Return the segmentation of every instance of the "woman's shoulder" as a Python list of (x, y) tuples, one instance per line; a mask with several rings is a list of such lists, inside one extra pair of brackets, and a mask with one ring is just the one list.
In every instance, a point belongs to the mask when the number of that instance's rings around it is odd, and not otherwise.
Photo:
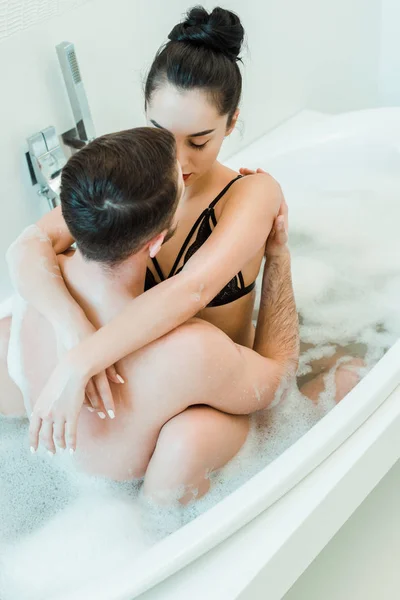
[(254, 203), (269, 207), (274, 211), (279, 208), (282, 198), (282, 191), (279, 184), (270, 174), (264, 173), (255, 173), (255, 174), (243, 176), (236, 181), (231, 187), (229, 191), (229, 196), (226, 201), (230, 204), (248, 202), (250, 198), (254, 207)]
[(238, 188), (242, 189), (255, 190), (265, 191), (273, 193), (281, 193), (281, 189), (279, 184), (273, 176), (267, 173), (256, 173), (249, 175), (241, 176), (237, 182)]

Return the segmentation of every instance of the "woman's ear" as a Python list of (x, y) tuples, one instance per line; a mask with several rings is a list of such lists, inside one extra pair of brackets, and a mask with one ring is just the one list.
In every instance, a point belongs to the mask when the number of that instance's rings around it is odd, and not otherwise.
[(238, 110), (237, 108), (233, 116), (230, 124), (226, 131), (225, 137), (229, 136), (231, 134), (235, 127), (237, 123), (237, 122), (240, 112), (239, 108)]

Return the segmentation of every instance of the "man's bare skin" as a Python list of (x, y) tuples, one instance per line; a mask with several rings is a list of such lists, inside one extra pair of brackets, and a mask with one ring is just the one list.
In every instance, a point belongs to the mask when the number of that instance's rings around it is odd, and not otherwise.
[[(256, 340), (260, 354), (236, 344), (224, 333), (205, 321), (193, 319), (160, 339), (120, 361), (116, 368), (125, 380), (125, 385), (111, 384), (115, 405), (115, 419), (103, 419), (96, 413), (83, 408), (79, 417), (76, 462), (79, 467), (90, 473), (121, 480), (146, 476), (145, 489), (154, 494), (160, 486), (175, 487), (183, 484), (201, 494), (207, 491), (209, 483), (205, 475), (211, 469), (219, 468), (233, 457), (245, 441), (249, 427), (247, 415), (268, 405), (273, 399), (280, 383), (288, 369), (296, 363), (297, 349), (297, 320), (290, 280), (290, 261), (287, 249), (281, 246), (279, 256), (269, 257), (273, 283), (266, 272)], [(100, 265), (82, 260), (79, 252), (60, 255), (60, 268), (69, 290), (96, 328), (104, 325), (143, 289), (145, 261), (134, 256), (106, 276)], [(27, 410), (32, 410), (57, 358), (56, 337), (51, 325), (32, 307), (27, 306), (22, 317), (20, 332), (22, 376), (28, 384)], [(282, 316), (278, 322), (275, 315), (277, 295), (287, 303), (288, 311), (279, 311)], [(57, 451), (52, 438), (42, 431), (42, 436), (49, 451)], [(271, 343), (271, 333), (281, 338)]]
[[(87, 472), (119, 480), (145, 476), (145, 491), (152, 496), (184, 486), (181, 501), (186, 502), (205, 493), (209, 487), (208, 471), (220, 468), (236, 454), (246, 439), (249, 425), (245, 414), (266, 406), (272, 397), (269, 389), (260, 392), (254, 384), (253, 374), (257, 377), (259, 360), (263, 371), (267, 364), (266, 359), (247, 349), (237, 346), (225, 334), (208, 323), (195, 319), (118, 363), (118, 371), (127, 382), (123, 385), (111, 384), (116, 408), (116, 419), (101, 419), (97, 413), (83, 409), (79, 416), (76, 465)], [(69, 253), (60, 257), (60, 268), (71, 293), (82, 306), (95, 326), (100, 328), (140, 290), (131, 279), (131, 267), (113, 277), (106, 277), (96, 267)], [(28, 412), (32, 409), (53, 365), (58, 358), (54, 332), (48, 322), (34, 309), (28, 306), (25, 310), (20, 333), (22, 372), (29, 395)], [(265, 317), (266, 301), (288, 291), (288, 257), (267, 258), (275, 282), (265, 276), (260, 308)], [(3, 413), (21, 414), (22, 396), (4, 369), (8, 379), (7, 408)], [(4, 349), (6, 348), (10, 319), (4, 319), (0, 324)], [(265, 333), (265, 319), (260, 319), (257, 337)], [(288, 324), (281, 323), (272, 328), (277, 332)], [(289, 336), (285, 341), (293, 344), (294, 338)], [(282, 337), (281, 348), (286, 348)], [(286, 286), (278, 283), (286, 280)], [(54, 452), (51, 442), (48, 448)]]
[[(210, 276), (205, 272), (200, 287), (196, 287), (191, 279), (181, 278), (189, 293), (188, 317), (180, 324), (170, 320), (164, 333), (127, 350), (117, 363), (111, 391), (108, 384), (107, 402), (95, 403), (87, 388), (85, 355), (81, 361), (61, 356), (59, 329), (65, 326), (62, 313), (56, 321), (19, 296), (15, 298), (8, 354), (9, 373), (21, 391), (29, 420), (29, 443), (33, 454), (41, 444), (52, 454), (67, 448), (78, 468), (90, 473), (118, 480), (126, 480), (145, 476), (145, 491), (153, 497), (172, 491), (183, 502), (207, 491), (209, 471), (220, 467), (234, 456), (245, 441), (249, 426), (247, 415), (268, 406), (296, 372), (298, 356), (298, 322), (292, 287), (285, 218), (285, 204), (278, 184), (274, 184), (275, 194), (264, 198), (260, 214), (273, 228), (265, 247), (266, 258), (259, 314), (253, 349), (238, 344), (211, 323), (195, 318), (208, 302), (201, 296)], [(157, 128), (137, 128), (101, 136), (72, 157), (62, 172), (60, 198), (65, 221), (76, 239), (77, 250), (64, 253), (55, 265), (45, 260), (39, 263), (40, 270), (52, 281), (62, 281), (90, 327), (102, 333), (132, 305), (157, 294), (159, 287), (144, 293), (148, 258), (154, 258), (175, 227), (176, 213), (185, 191), (182, 169), (176, 157), (176, 141), (169, 131)], [(150, 311), (146, 319), (146, 330), (152, 330), (165, 315)], [(123, 328), (120, 333), (110, 332), (107, 338), (111, 347), (127, 341)], [(34, 226), (30, 234), (42, 241), (43, 235)], [(172, 296), (161, 301), (161, 311), (172, 303)], [(96, 381), (98, 395), (104, 397), (103, 390)], [(54, 387), (54, 372), (59, 383)]]

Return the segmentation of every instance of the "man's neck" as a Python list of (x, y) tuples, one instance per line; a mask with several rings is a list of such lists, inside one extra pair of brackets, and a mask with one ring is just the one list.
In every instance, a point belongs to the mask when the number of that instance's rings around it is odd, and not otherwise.
[(143, 293), (144, 289), (145, 277), (147, 261), (147, 256), (142, 252), (134, 255), (118, 265), (110, 267), (98, 262), (85, 260), (78, 249), (71, 258), (69, 272), (79, 273), (80, 277), (85, 279), (92, 288), (97, 288), (99, 292), (107, 293), (108, 290), (118, 295), (135, 297)]

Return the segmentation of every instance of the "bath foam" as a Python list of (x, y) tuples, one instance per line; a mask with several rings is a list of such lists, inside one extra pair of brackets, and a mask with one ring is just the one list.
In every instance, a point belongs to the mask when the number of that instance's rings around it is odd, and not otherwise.
[(0, 599), (5, 600), (50, 600), (102, 573), (113, 568), (128, 555), (133, 559), (143, 553), (149, 544), (139, 523), (140, 512), (135, 501), (138, 494), (138, 485), (115, 484), (76, 473), (71, 467), (71, 460), (65, 453), (51, 459), (43, 450), (33, 457), (27, 447), (27, 420), (0, 419)]
[(39, 528), (50, 517), (66, 506), (75, 497), (76, 492), (67, 473), (54, 467), (50, 462), (44, 451), (33, 457), (27, 447), (27, 434), (28, 424), (26, 419), (0, 418), (0, 544), (18, 540)]
[(398, 229), (400, 182), (391, 180), (386, 181), (379, 177), (376, 182), (369, 181), (369, 190), (331, 191), (293, 188), (289, 185), (284, 189), (291, 212), (291, 243), (293, 254), (293, 279), (297, 305), (302, 317), (301, 335), (302, 341), (320, 345), (335, 343), (345, 345), (356, 341), (367, 344), (369, 357), (377, 357), (393, 344), (400, 332), (400, 314), (398, 310), (398, 299), (400, 291), (400, 267), (398, 259), (400, 248)]
[(310, 373), (312, 370), (311, 362), (324, 358), (329, 358), (334, 355), (336, 350), (334, 345), (325, 345), (323, 346), (317, 346), (313, 347), (306, 351), (301, 354), (299, 361), (299, 365), (297, 373), (298, 376), (304, 375)]
[(135, 569), (135, 557), (142, 556), (148, 547), (205, 511), (251, 477), (293, 443), (321, 418), (323, 410), (302, 396), (294, 386), (282, 402), (272, 409), (261, 411), (252, 416), (252, 426), (247, 442), (235, 458), (222, 470), (210, 473), (211, 491), (206, 497), (183, 507), (176, 503), (167, 508), (159, 508), (142, 499), (139, 493), (140, 482), (120, 484), (87, 477), (72, 470), (70, 457), (65, 454), (50, 459), (44, 451), (32, 457), (27, 447), (27, 420), (0, 419), (0, 488), (1, 492), (0, 521), (0, 596), (2, 600), (43, 600), (56, 598), (60, 591), (77, 588), (103, 570), (112, 569), (113, 561), (122, 560), (128, 555), (132, 558), (132, 568)]
[[(100, 573), (111, 572), (128, 556), (132, 558), (132, 562), (144, 552), (148, 545), (139, 523), (140, 513), (130, 500), (116, 497), (113, 493), (88, 494), (72, 503), (61, 513), (48, 520), (44, 526), (18, 544), (11, 545), (0, 560), (1, 575), (0, 580), (1, 597), (5, 600), (55, 599), (69, 590), (81, 586), (89, 580), (98, 578)], [(38, 552), (40, 550), (40, 560), (34, 560)]]

